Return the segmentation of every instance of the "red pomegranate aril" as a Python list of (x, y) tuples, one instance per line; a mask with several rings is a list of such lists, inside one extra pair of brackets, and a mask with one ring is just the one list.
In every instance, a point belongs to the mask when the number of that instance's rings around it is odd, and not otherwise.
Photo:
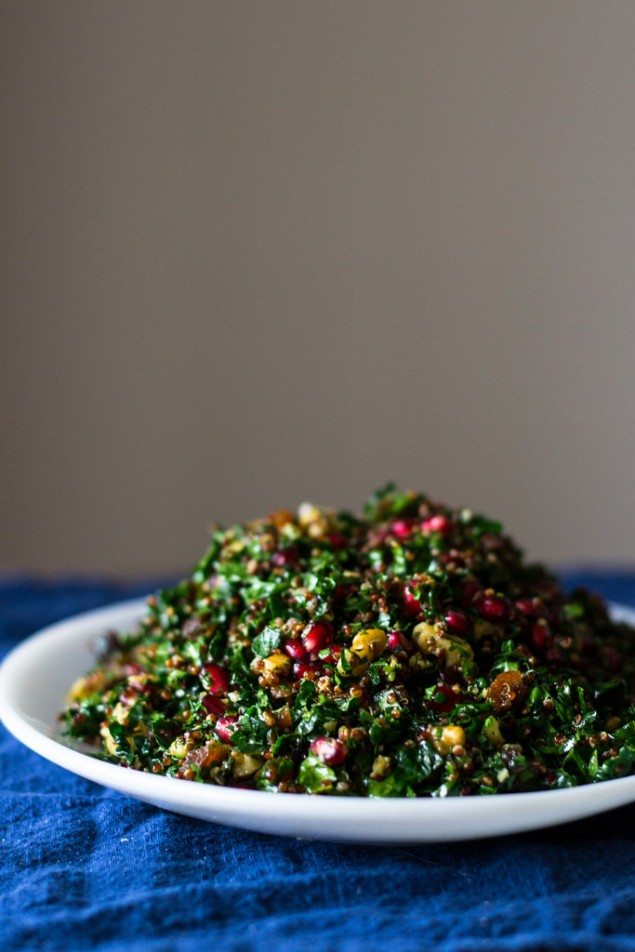
[(342, 645), (332, 644), (330, 648), (328, 655), (320, 657), (321, 663), (336, 664), (338, 660), (342, 650)]
[(421, 528), (424, 535), (428, 535), (432, 533), (437, 533), (443, 536), (449, 535), (452, 529), (452, 524), (446, 515), (438, 514), (430, 517), (424, 520), (421, 525)]
[(471, 603), (478, 594), (482, 592), (483, 585), (475, 578), (466, 578), (461, 584), (463, 595), (467, 603)]
[(387, 643), (388, 647), (391, 651), (395, 651), (399, 650), (408, 651), (412, 650), (412, 645), (400, 631), (395, 630), (388, 633)]
[(297, 546), (291, 546), (289, 548), (277, 551), (272, 554), (271, 559), (273, 565), (281, 568), (292, 564), (298, 560), (299, 552)]
[(209, 694), (204, 697), (202, 702), (208, 714), (213, 714), (220, 716), (226, 710), (226, 704), (222, 699), (210, 694)]
[(536, 613), (534, 602), (533, 598), (521, 598), (516, 601), (515, 606), (518, 612), (529, 617), (533, 617)]
[(294, 660), (301, 660), (307, 656), (307, 652), (303, 642), (299, 639), (290, 639), (283, 644), (283, 651)]
[(226, 743), (231, 743), (232, 734), (238, 729), (238, 717), (235, 715), (228, 715), (219, 718), (215, 725), (215, 730), (220, 740)]
[(221, 666), (215, 663), (209, 663), (204, 665), (204, 670), (206, 671), (210, 681), (209, 690), (211, 694), (226, 694), (230, 685), (230, 679), (229, 672)]
[(406, 520), (397, 520), (391, 524), (391, 531), (394, 536), (399, 539), (402, 540), (408, 537), (412, 530), (412, 521)]
[(471, 626), (468, 618), (463, 612), (455, 609), (449, 609), (444, 616), (447, 627), (450, 631), (464, 637), (470, 633)]
[(478, 601), (476, 606), (479, 613), (483, 618), (492, 621), (502, 621), (506, 620), (509, 614), (509, 605), (506, 600), (497, 596), (493, 596), (483, 595)]
[(437, 712), (446, 713), (452, 711), (458, 702), (460, 696), (456, 695), (449, 684), (442, 684), (436, 686), (436, 695), (443, 695), (444, 700), (433, 700), (428, 702), (431, 709)]
[(123, 674), (127, 677), (140, 674), (142, 670), (141, 666), (134, 662), (126, 664), (123, 668)]
[(338, 550), (342, 549), (347, 547), (348, 542), (347, 537), (341, 533), (330, 533), (327, 537), (330, 544), (333, 549)]
[(406, 585), (404, 588), (402, 598), (404, 609), (407, 615), (414, 618), (418, 616), (422, 610), (420, 601), (414, 595), (410, 586)]
[(322, 620), (307, 625), (301, 635), (302, 641), (306, 650), (309, 654), (316, 654), (331, 643), (334, 635), (333, 627), (328, 621)]
[(335, 588), (333, 593), (333, 597), (335, 601), (340, 602), (344, 601), (351, 593), (353, 589), (350, 585), (340, 585)]
[(548, 624), (542, 620), (538, 620), (531, 626), (531, 640), (536, 650), (540, 652), (544, 651), (551, 634)]
[(401, 640), (401, 633), (396, 631), (388, 633), (387, 644), (388, 648), (392, 651), (398, 650), (402, 647)]
[(310, 751), (327, 765), (332, 767), (341, 765), (346, 758), (348, 752), (346, 747), (339, 739), (321, 736), (315, 739), (310, 743)]
[(313, 661), (301, 661), (294, 662), (293, 669), (294, 679), (301, 680), (306, 678), (313, 680), (318, 676), (322, 669), (321, 665), (317, 662)]

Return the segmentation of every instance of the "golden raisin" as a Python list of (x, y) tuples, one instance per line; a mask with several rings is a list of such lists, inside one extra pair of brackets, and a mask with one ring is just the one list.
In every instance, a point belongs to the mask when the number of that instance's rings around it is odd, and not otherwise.
[(499, 712), (509, 711), (515, 704), (523, 699), (526, 693), (527, 689), (523, 675), (520, 672), (511, 670), (498, 674), (490, 686), (488, 691), (488, 695), (492, 702), (495, 710)]

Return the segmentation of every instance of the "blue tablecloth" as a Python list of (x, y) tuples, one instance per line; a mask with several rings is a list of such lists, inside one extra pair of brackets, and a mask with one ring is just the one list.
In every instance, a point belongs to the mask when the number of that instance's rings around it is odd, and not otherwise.
[[(635, 808), (629, 807), (594, 819), (534, 834), (465, 844), (378, 848), (299, 842), (204, 824), (143, 805), (63, 772), (25, 749), (3, 731), (0, 737), (1, 830), (0, 937), (4, 949), (133, 950), (289, 950), (307, 945), (312, 951), (438, 949), (447, 952), (495, 952), (499, 950), (635, 950)], [(147, 591), (149, 586), (76, 581), (46, 583), (14, 578), (0, 583), (0, 649), (3, 653), (37, 628), (74, 613)], [(566, 575), (569, 585), (581, 581), (611, 598), (635, 605), (635, 574), (580, 572)]]

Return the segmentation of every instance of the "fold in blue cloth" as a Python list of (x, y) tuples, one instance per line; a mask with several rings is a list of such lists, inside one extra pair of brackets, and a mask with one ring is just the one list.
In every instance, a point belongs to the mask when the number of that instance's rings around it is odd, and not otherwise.
[[(507, 950), (635, 950), (635, 807), (629, 807), (586, 821), (534, 834), (462, 844), (377, 848), (293, 841), (205, 824), (143, 805), (64, 772), (23, 748), (2, 729), (0, 740), (1, 837), (0, 938), (4, 949), (168, 951), (215, 948), (226, 950), (293, 950), (306, 945), (312, 952), (435, 949), (445, 952), (493, 952)], [(155, 586), (76, 581), (42, 582), (16, 578), (0, 584), (0, 650), (2, 654), (36, 629), (68, 615), (151, 590)], [(565, 573), (568, 587), (583, 583), (613, 599), (635, 606), (635, 573), (588, 572)]]

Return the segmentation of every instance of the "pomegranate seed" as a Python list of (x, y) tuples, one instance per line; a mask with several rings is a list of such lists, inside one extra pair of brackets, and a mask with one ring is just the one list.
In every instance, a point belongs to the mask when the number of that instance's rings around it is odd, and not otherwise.
[(141, 674), (142, 670), (141, 666), (134, 662), (126, 664), (123, 668), (123, 672), (126, 677), (130, 677), (132, 675), (136, 675)]
[(463, 612), (455, 609), (449, 609), (444, 616), (446, 624), (449, 630), (461, 636), (467, 636), (470, 632), (471, 625), (469, 620)]
[(313, 680), (320, 674), (322, 667), (320, 663), (315, 661), (297, 661), (293, 666), (293, 672), (295, 679), (299, 680), (306, 679)]
[(333, 627), (328, 621), (323, 620), (308, 624), (302, 633), (301, 637), (306, 651), (311, 654), (315, 654), (330, 644), (333, 639)]
[(402, 650), (409, 651), (412, 647), (401, 631), (394, 630), (388, 633), (387, 644), (388, 648), (392, 651)]
[(497, 596), (487, 596), (485, 595), (478, 599), (477, 605), (477, 609), (482, 616), (491, 621), (503, 621), (509, 616), (509, 605), (506, 600)]
[(436, 686), (436, 691), (437, 695), (443, 695), (444, 700), (433, 700), (427, 703), (432, 710), (439, 712), (448, 712), (453, 710), (459, 700), (459, 696), (455, 694), (449, 684), (442, 684)]
[(215, 725), (215, 729), (216, 733), (221, 740), (226, 743), (231, 743), (232, 734), (238, 729), (238, 717), (235, 715), (228, 715), (219, 718)]
[(531, 640), (536, 650), (543, 653), (551, 633), (548, 624), (543, 620), (538, 620), (531, 626)]
[(338, 550), (342, 549), (347, 547), (348, 542), (347, 537), (341, 533), (330, 533), (327, 537), (330, 544), (333, 549)]
[(283, 649), (286, 654), (294, 660), (301, 660), (307, 656), (307, 652), (303, 643), (300, 639), (290, 639), (283, 644)]
[(209, 663), (203, 666), (209, 677), (210, 683), (209, 689), (211, 694), (226, 694), (230, 685), (230, 679), (229, 672), (221, 666), (215, 663)]
[(536, 614), (533, 598), (521, 598), (516, 601), (515, 606), (518, 611), (522, 614), (531, 617)]
[(204, 697), (202, 702), (208, 714), (220, 715), (225, 711), (226, 705), (223, 700), (211, 694), (209, 694)]
[(402, 601), (403, 599), (403, 606), (407, 615), (414, 618), (418, 616), (422, 610), (420, 601), (414, 595), (409, 585), (406, 585), (403, 590)]
[(340, 585), (335, 588), (333, 595), (334, 600), (338, 602), (344, 601), (348, 597), (352, 590), (352, 586), (348, 585)]
[(464, 597), (467, 603), (471, 603), (474, 599), (482, 590), (482, 585), (477, 579), (471, 578), (466, 578), (461, 584)]
[(452, 530), (452, 524), (446, 515), (438, 514), (425, 519), (421, 524), (421, 528), (424, 535), (428, 535), (432, 533), (438, 533), (444, 536), (449, 535)]
[(297, 546), (290, 546), (289, 548), (274, 552), (271, 557), (272, 564), (277, 567), (285, 567), (294, 563), (298, 560), (299, 551)]
[(337, 766), (342, 764), (346, 758), (348, 752), (346, 746), (338, 739), (323, 736), (313, 740), (310, 745), (310, 749), (312, 753), (329, 766)]
[(393, 535), (400, 540), (407, 538), (411, 533), (413, 524), (411, 520), (397, 520), (391, 524), (390, 528)]
[(320, 658), (321, 662), (324, 663), (335, 664), (338, 660), (342, 650), (342, 645), (332, 644), (330, 648), (329, 654), (325, 656)]

